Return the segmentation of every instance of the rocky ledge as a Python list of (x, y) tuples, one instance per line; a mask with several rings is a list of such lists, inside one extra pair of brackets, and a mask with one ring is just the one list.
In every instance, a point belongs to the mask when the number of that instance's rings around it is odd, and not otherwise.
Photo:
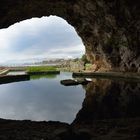
[(6, 120), (0, 119), (0, 139), (3, 140), (13, 140), (11, 139), (18, 140), (139, 140), (140, 138), (140, 132), (139, 134), (140, 128), (140, 118), (136, 118), (134, 119), (122, 119), (108, 120), (104, 120), (96, 121), (88, 123), (79, 123), (81, 124), (75, 123), (70, 125), (65, 123), (57, 122), (37, 122), (25, 120), (23, 121), (10, 120)]

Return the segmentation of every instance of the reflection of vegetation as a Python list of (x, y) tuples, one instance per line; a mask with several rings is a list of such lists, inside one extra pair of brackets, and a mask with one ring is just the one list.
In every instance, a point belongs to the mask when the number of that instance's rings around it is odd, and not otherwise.
[(55, 74), (46, 75), (42, 74), (44, 75), (31, 75), (30, 78), (31, 79), (33, 80), (45, 78), (52, 79), (56, 78), (57, 75)]
[(31, 67), (27, 67), (27, 71), (30, 72), (36, 72), (49, 71), (56, 71), (57, 70), (56, 66), (33, 66)]

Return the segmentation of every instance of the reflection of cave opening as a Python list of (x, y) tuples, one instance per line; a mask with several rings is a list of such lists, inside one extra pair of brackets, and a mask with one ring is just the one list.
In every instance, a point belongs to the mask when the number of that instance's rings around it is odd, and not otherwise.
[[(80, 38), (77, 34), (74, 28), (70, 25), (63, 19), (59, 17), (53, 16), (48, 16), (50, 17), (34, 18), (17, 23), (9, 27), (10, 28), (0, 30), (0, 42), (2, 43), (1, 47), (0, 58), (0, 64), (13, 63), (23, 63), (34, 62), (46, 59), (63, 58), (67, 59), (76, 58), (82, 56), (84, 53), (84, 46)], [(6, 59), (1, 59), (4, 58)]]

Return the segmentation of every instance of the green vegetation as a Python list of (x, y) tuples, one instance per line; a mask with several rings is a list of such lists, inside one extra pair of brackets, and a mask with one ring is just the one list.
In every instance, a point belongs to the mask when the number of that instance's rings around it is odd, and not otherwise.
[(86, 66), (86, 68), (88, 68), (92, 66), (92, 64), (88, 63), (84, 66)]
[(29, 72), (41, 72), (52, 71), (56, 71), (57, 69), (57, 67), (55, 66), (33, 66), (31, 67), (27, 67), (27, 69), (25, 69)]
[(81, 58), (81, 59), (84, 63), (85, 64), (90, 63), (89, 60), (88, 60), (86, 55), (84, 53)]
[(87, 63), (86, 65), (85, 63), (85, 70), (92, 70), (93, 65), (91, 63)]

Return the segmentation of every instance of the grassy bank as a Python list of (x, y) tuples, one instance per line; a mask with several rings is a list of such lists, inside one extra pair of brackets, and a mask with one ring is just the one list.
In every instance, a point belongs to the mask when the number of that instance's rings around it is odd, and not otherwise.
[(57, 67), (55, 66), (30, 66), (32, 67), (28, 67), (25, 69), (29, 72), (42, 72), (53, 71), (57, 71)]
[(35, 66), (31, 67), (27, 67), (27, 69), (26, 69), (28, 74), (31, 75), (45, 75), (56, 74), (60, 74), (60, 71), (58, 71), (56, 66)]

